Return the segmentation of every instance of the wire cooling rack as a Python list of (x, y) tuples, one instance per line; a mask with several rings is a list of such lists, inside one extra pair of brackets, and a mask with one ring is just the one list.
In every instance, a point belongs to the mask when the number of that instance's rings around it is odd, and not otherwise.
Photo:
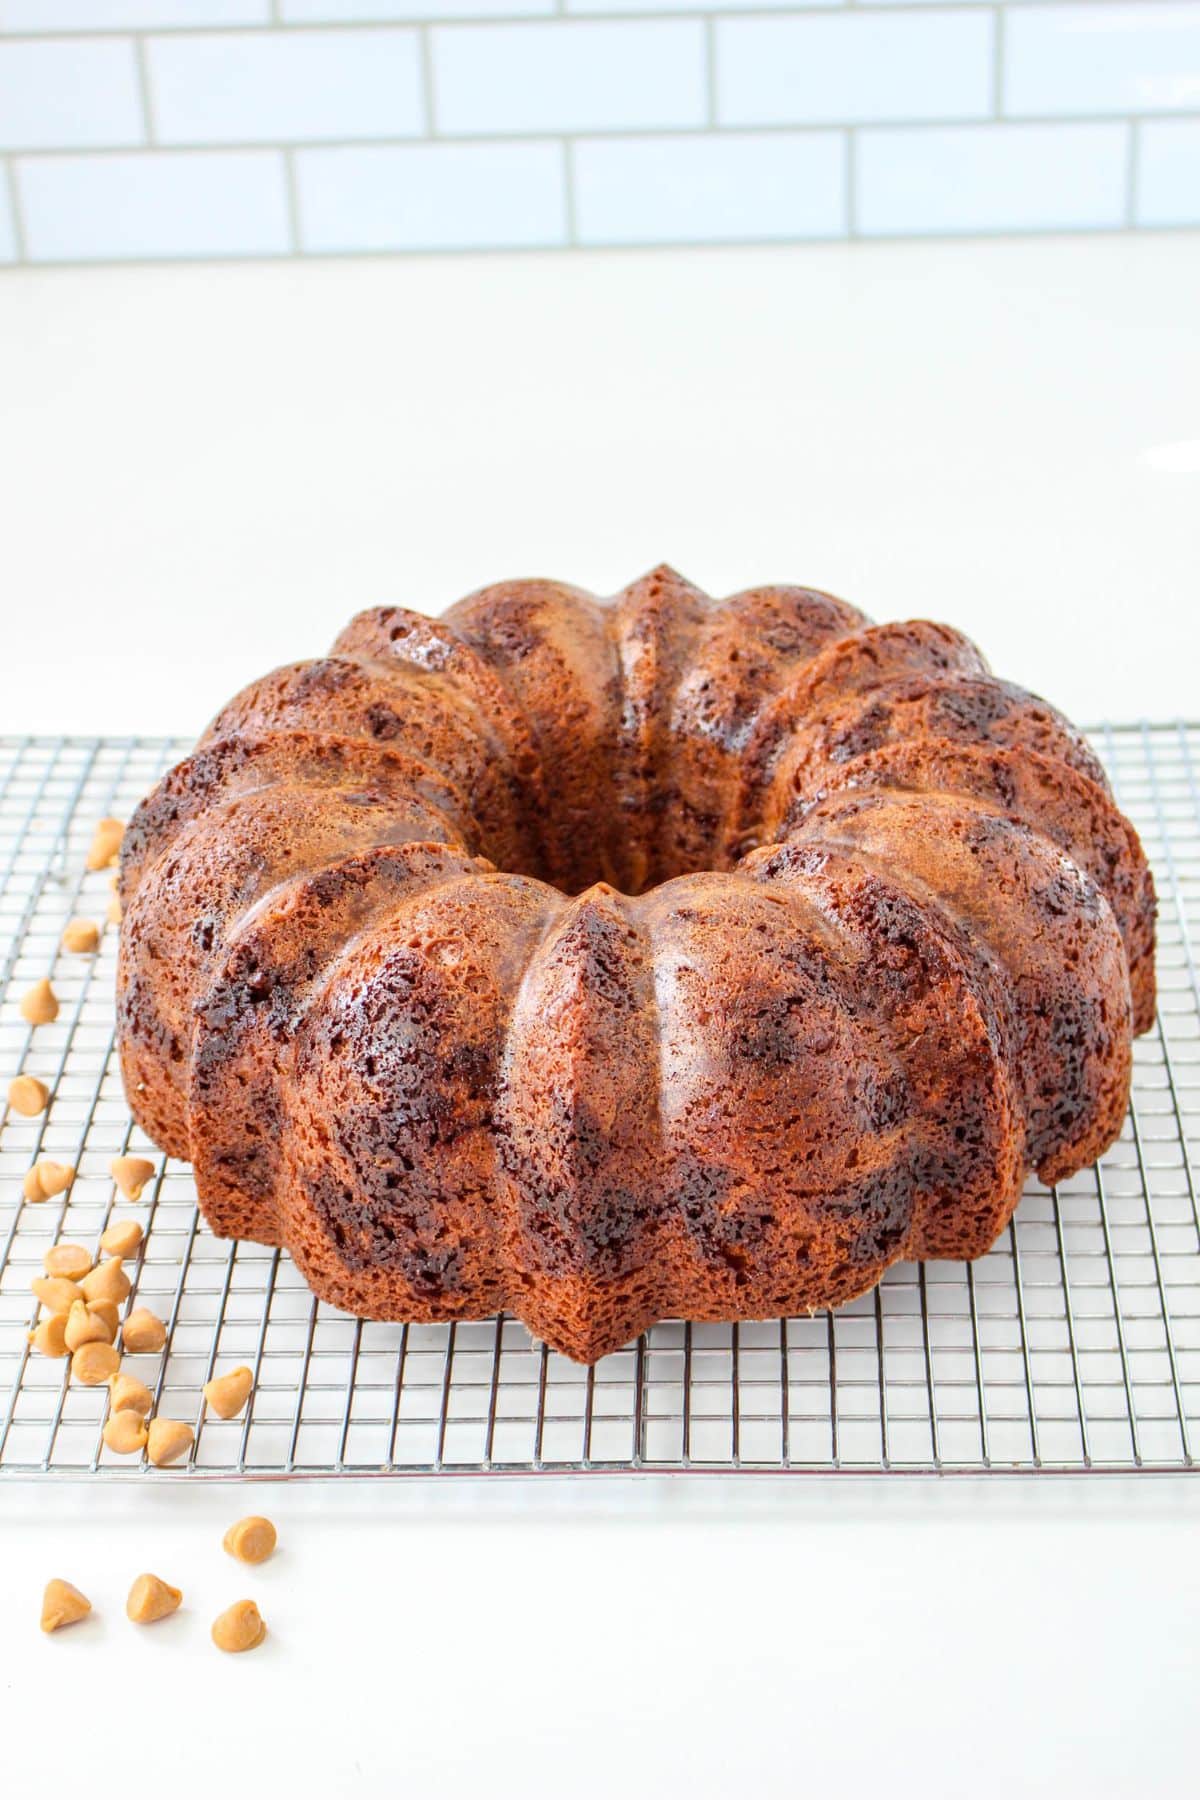
[[(877, 1290), (834, 1314), (729, 1326), (664, 1323), (588, 1370), (549, 1352), (511, 1318), (445, 1326), (361, 1323), (313, 1299), (285, 1253), (215, 1239), (199, 1218), (189, 1168), (164, 1158), (131, 1126), (113, 1050), (114, 927), (106, 924), (97, 956), (66, 955), (58, 941), (71, 916), (104, 920), (109, 878), (83, 870), (95, 820), (128, 815), (138, 798), (188, 745), (159, 739), (0, 739), (0, 1095), (19, 1069), (42, 1078), (53, 1093), (48, 1111), (34, 1120), (0, 1110), (0, 1476), (132, 1478), (721, 1470), (828, 1473), (1190, 1470), (1200, 1435), (1200, 1243), (1193, 1155), (1200, 1130), (1200, 989), (1192, 942), (1200, 923), (1200, 725), (1102, 727), (1093, 737), (1154, 864), (1160, 892), (1159, 1021), (1135, 1049), (1134, 1103), (1120, 1140), (1099, 1164), (1053, 1190), (1031, 1183), (1012, 1226), (980, 1262), (895, 1266)], [(69, 1384), (65, 1364), (32, 1353), (26, 1339), (37, 1312), (28, 1286), (56, 1238), (92, 1245), (112, 1215), (139, 1217), (146, 1233), (131, 1298), (167, 1321), (164, 1353), (125, 1363), (154, 1389), (161, 1412), (195, 1424), (195, 1452), (184, 1466), (159, 1471), (103, 1447), (106, 1392)], [(242, 1419), (224, 1422), (205, 1412), (201, 1389), (212, 1373), (243, 1362), (255, 1371), (254, 1398)], [(68, 1195), (36, 1206), (22, 1200), (22, 1177), (43, 1156), (78, 1167)], [(126, 1149), (152, 1157), (157, 1172), (136, 1207), (115, 1195), (108, 1163)], [(48, 974), (62, 1004), (56, 1023), (31, 1029), (18, 1011), (25, 990)]]

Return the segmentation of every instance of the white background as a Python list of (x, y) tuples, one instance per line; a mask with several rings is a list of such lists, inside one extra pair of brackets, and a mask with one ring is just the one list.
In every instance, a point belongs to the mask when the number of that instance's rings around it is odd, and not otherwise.
[[(763, 579), (806, 580), (842, 592), (879, 616), (943, 616), (978, 636), (998, 667), (1086, 718), (1195, 713), (1200, 432), (1196, 315), (1200, 244), (1158, 239), (28, 274), (0, 282), (0, 650), (5, 730), (195, 731), (234, 688), (271, 663), (322, 649), (355, 607), (390, 600), (437, 608), (483, 580), (538, 571), (608, 591), (663, 557), (715, 592)], [(564, 1796), (667, 1794), (1167, 1795), (1193, 1782), (1200, 1606), (1200, 1488), (1192, 1481), (746, 1482), (568, 1482), (249, 1490), (6, 1488), (0, 1494), (0, 1734), (6, 1790), (71, 1779), (96, 1800), (151, 1783), (162, 1792)], [(211, 1616), (242, 1593), (259, 1597), (272, 1636), (252, 1658), (222, 1659), (206, 1640)], [(260, 1572), (239, 1570), (219, 1550), (225, 1524), (255, 1508), (280, 1521), (281, 1555)], [(141, 1635), (121, 1615), (127, 1584), (145, 1568), (185, 1587), (186, 1612)], [(36, 1630), (42, 1583), (54, 1573), (78, 1582), (103, 1615), (53, 1640)]]

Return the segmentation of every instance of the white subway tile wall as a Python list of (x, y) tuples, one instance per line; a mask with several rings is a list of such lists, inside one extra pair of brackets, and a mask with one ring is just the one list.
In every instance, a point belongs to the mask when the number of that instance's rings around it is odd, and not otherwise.
[(1139, 159), (1136, 204), (1137, 222), (1147, 226), (1200, 225), (1200, 124), (1199, 120), (1155, 121), (1144, 126)]
[(146, 47), (150, 116), (157, 139), (164, 143), (216, 144), (412, 137), (423, 132), (424, 118), (418, 36), (409, 29), (380, 29), (339, 33), (318, 31), (217, 33), (151, 38)]
[(1200, 225), (1200, 0), (460, 0), (0, 0), (0, 264), (678, 243), (708, 243)]
[(574, 148), (575, 216), (579, 241), (584, 244), (643, 244), (684, 242), (789, 240), (843, 236), (848, 228), (844, 139), (834, 132), (752, 134), (730, 133), (581, 139)]
[(454, 135), (543, 132), (557, 133), (699, 126), (707, 120), (706, 35), (699, 20), (638, 20), (436, 27), (431, 34), (434, 126)]
[(862, 134), (858, 150), (858, 225), (865, 235), (890, 235), (1118, 227), (1124, 217), (1129, 128), (1123, 123), (1080, 124), (1000, 124), (983, 126), (869, 131)]
[(231, 256), (286, 252), (290, 239), (285, 167), (281, 153), (273, 149), (214, 153), (156, 151), (133, 155), (20, 158), (16, 161), (17, 189), (29, 257), (36, 261)]
[(716, 27), (716, 76), (718, 121), (732, 125), (986, 118), (992, 105), (992, 14), (978, 9), (882, 14), (857, 12), (720, 20)]
[(482, 145), (456, 143), (402, 147), (342, 147), (298, 152), (296, 164), (300, 243), (303, 249), (320, 252), (443, 249), (467, 244), (476, 247), (542, 247), (564, 243), (568, 224), (563, 146), (544, 140)]

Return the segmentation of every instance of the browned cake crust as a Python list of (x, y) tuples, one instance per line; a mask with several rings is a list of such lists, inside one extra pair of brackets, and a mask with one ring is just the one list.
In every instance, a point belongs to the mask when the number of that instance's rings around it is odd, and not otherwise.
[(1085, 740), (1048, 704), (995, 677), (958, 632), (922, 621), (875, 627), (843, 602), (801, 587), (759, 588), (718, 602), (661, 568), (607, 602), (553, 582), (506, 582), (463, 600), (440, 621), (394, 607), (359, 614), (323, 660), (285, 667), (246, 688), (139, 808), (123, 844), (119, 1032), (125, 1086), (137, 1120), (167, 1151), (193, 1161), (203, 1211), (217, 1233), (288, 1246), (318, 1296), (367, 1318), (439, 1320), (512, 1312), (559, 1351), (592, 1361), (663, 1316), (744, 1320), (839, 1304), (870, 1287), (900, 1257), (978, 1257), (1008, 1222), (1029, 1169), (1053, 1183), (1094, 1159), (1119, 1133), (1128, 1102), (1132, 1037), (1154, 1019), (1154, 891), (1143, 851)]

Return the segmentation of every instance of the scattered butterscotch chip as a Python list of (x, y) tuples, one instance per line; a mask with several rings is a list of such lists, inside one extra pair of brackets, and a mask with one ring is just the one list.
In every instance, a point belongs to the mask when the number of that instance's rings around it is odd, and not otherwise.
[(46, 1274), (77, 1282), (91, 1271), (93, 1264), (91, 1253), (82, 1245), (70, 1243), (59, 1243), (49, 1248), (43, 1255), (43, 1263)]
[(56, 1578), (47, 1583), (44, 1593), (41, 1617), (41, 1630), (49, 1633), (80, 1621), (91, 1612), (91, 1603), (83, 1593), (68, 1582)]
[(86, 857), (86, 868), (90, 871), (98, 871), (110, 866), (117, 859), (125, 829), (123, 822), (113, 818), (103, 818), (96, 825), (92, 842)]
[(81, 1280), (80, 1285), (86, 1298), (90, 1301), (97, 1300), (109, 1300), (120, 1303), (128, 1297), (132, 1285), (119, 1259), (114, 1257), (105, 1261), (95, 1268)]
[(125, 1373), (119, 1373), (110, 1380), (110, 1408), (113, 1413), (127, 1410), (143, 1417), (153, 1411), (154, 1399), (150, 1389), (136, 1378)]
[(100, 941), (100, 932), (98, 927), (92, 920), (74, 919), (68, 923), (63, 932), (61, 940), (62, 947), (65, 951), (76, 954), (93, 954), (98, 950)]
[(148, 1441), (148, 1433), (144, 1419), (137, 1411), (127, 1410), (113, 1411), (105, 1424), (102, 1435), (105, 1445), (117, 1454), (132, 1454), (144, 1449)]
[(207, 1407), (223, 1420), (233, 1419), (243, 1409), (252, 1390), (254, 1381), (253, 1373), (249, 1367), (241, 1366), (223, 1376), (211, 1379), (204, 1385), (203, 1392)]
[(223, 1538), (223, 1547), (228, 1553), (244, 1563), (259, 1564), (265, 1561), (274, 1551), (277, 1541), (276, 1528), (270, 1520), (262, 1516), (251, 1515), (239, 1520), (226, 1531)]
[(40, 1159), (26, 1174), (23, 1180), (23, 1193), (26, 1200), (35, 1203), (53, 1197), (69, 1188), (75, 1177), (75, 1167), (58, 1163), (49, 1159)]
[(145, 1186), (155, 1173), (154, 1164), (146, 1159), (133, 1156), (121, 1156), (113, 1159), (110, 1165), (110, 1173), (121, 1193), (128, 1199), (134, 1201), (139, 1199)]
[(26, 1117), (34, 1117), (44, 1112), (48, 1106), (50, 1093), (45, 1083), (33, 1076), (24, 1074), (16, 1076), (10, 1083), (8, 1090), (8, 1102), (12, 1110)]
[(67, 1354), (68, 1348), (65, 1336), (69, 1315), (65, 1313), (57, 1313), (42, 1319), (36, 1328), (28, 1334), (28, 1340), (32, 1347), (41, 1354), (51, 1358), (61, 1358)]
[(133, 1623), (146, 1624), (156, 1622), (176, 1611), (182, 1602), (182, 1591), (171, 1586), (152, 1574), (141, 1574), (133, 1583), (126, 1604), (126, 1615)]
[(233, 1604), (218, 1616), (211, 1629), (212, 1640), (220, 1650), (230, 1653), (240, 1653), (254, 1648), (261, 1644), (266, 1634), (266, 1627), (255, 1601), (241, 1600)]
[(120, 1364), (120, 1358), (115, 1348), (106, 1341), (88, 1341), (73, 1353), (71, 1361), (71, 1378), (86, 1386), (104, 1385), (117, 1371)]
[(157, 1417), (150, 1421), (147, 1452), (150, 1462), (156, 1466), (163, 1466), (176, 1461), (190, 1450), (194, 1440), (194, 1433), (191, 1426), (181, 1421)]
[(145, 1307), (137, 1307), (126, 1317), (122, 1329), (122, 1346), (128, 1354), (152, 1354), (162, 1350), (166, 1341), (166, 1328), (162, 1320)]
[(99, 1239), (99, 1247), (106, 1257), (125, 1259), (133, 1257), (136, 1253), (144, 1235), (142, 1226), (137, 1220), (124, 1219), (112, 1222), (105, 1230)]
[(59, 1003), (48, 978), (43, 978), (27, 991), (20, 1001), (20, 1011), (23, 1018), (32, 1025), (41, 1025), (53, 1022), (58, 1017)]
[(122, 921), (122, 911), (119, 898), (115, 894), (109, 898), (106, 907), (106, 922), (118, 927)]
[(42, 1276), (34, 1279), (30, 1284), (32, 1292), (49, 1313), (69, 1312), (74, 1303), (84, 1300), (82, 1289), (74, 1282), (57, 1276)]
[(67, 1316), (65, 1331), (65, 1343), (68, 1350), (74, 1352), (91, 1343), (111, 1344), (113, 1340), (109, 1333), (106, 1320), (81, 1298), (73, 1303)]

